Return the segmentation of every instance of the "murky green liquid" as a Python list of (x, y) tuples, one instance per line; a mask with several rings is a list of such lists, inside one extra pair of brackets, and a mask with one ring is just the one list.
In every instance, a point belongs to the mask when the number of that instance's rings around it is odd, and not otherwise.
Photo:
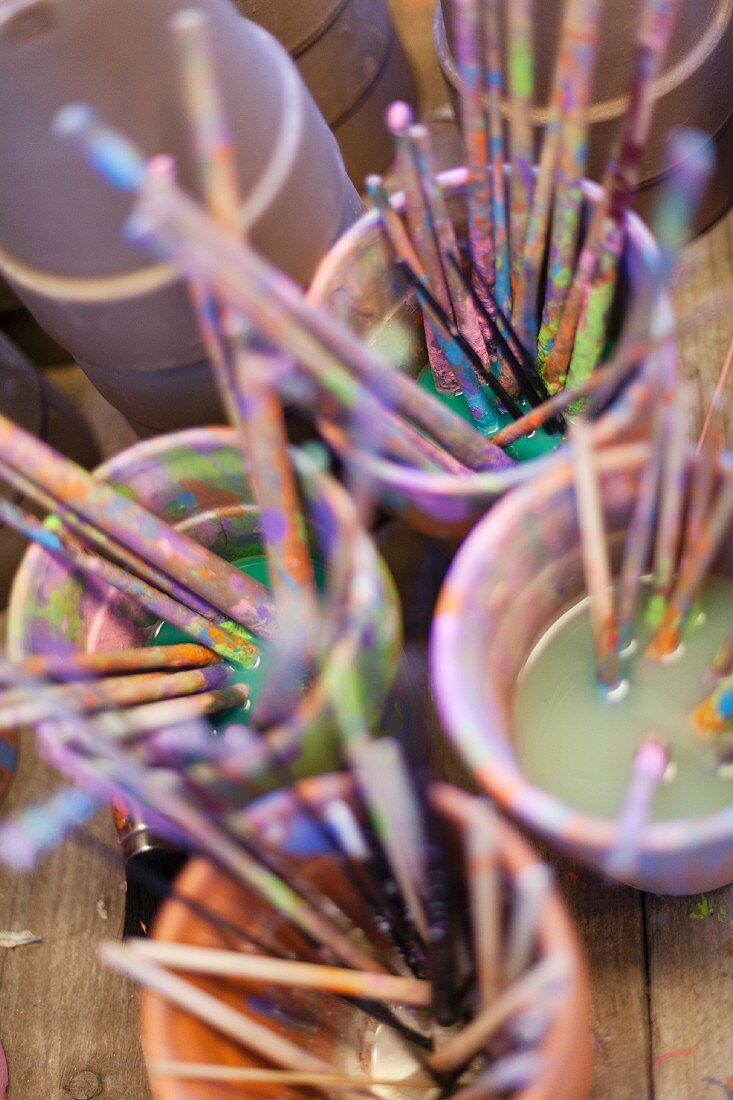
[[(550, 435), (540, 427), (527, 436), (520, 439), (506, 448), (507, 453), (517, 461), (528, 461), (553, 451), (565, 440), (561, 433)], [(418, 382), (421, 387), (437, 398), (468, 423), (475, 425), (469, 409), (461, 391), (453, 394), (442, 392), (436, 389), (431, 369), (428, 364), (419, 374)], [(499, 430), (514, 422), (513, 418), (507, 413), (498, 408), (493, 395), (488, 386), (483, 387), (496, 411), (499, 422)], [(532, 407), (525, 397), (519, 397), (515, 399), (523, 412), (529, 412)]]
[[(234, 722), (246, 722), (248, 715), (255, 705), (265, 676), (267, 665), (267, 655), (263, 647), (258, 663), (254, 666), (246, 668), (231, 661), (225, 662), (232, 672), (232, 682), (245, 684), (249, 687), (250, 697), (241, 707), (211, 717), (209, 721), (215, 731), (221, 732)], [(257, 555), (234, 560), (232, 564), (241, 572), (264, 584), (269, 587), (269, 575), (265, 555)], [(167, 621), (161, 621), (150, 640), (150, 645), (168, 645), (190, 642), (191, 638)]]
[[(260, 656), (257, 665), (247, 668), (230, 661), (225, 662), (232, 671), (232, 682), (246, 684), (250, 693), (249, 698), (243, 706), (212, 717), (209, 720), (215, 732), (221, 732), (234, 722), (246, 722), (249, 714), (254, 708), (267, 673), (267, 649), (263, 646), (260, 650)], [(270, 588), (269, 572), (265, 555), (261, 554), (234, 560), (230, 563), (242, 572)], [(155, 630), (149, 642), (150, 645), (169, 645), (192, 641), (188, 636), (166, 621), (162, 621)], [(314, 560), (314, 569), (317, 588), (322, 591), (325, 584), (325, 570), (320, 562)]]
[(704, 588), (697, 617), (688, 627), (681, 653), (668, 663), (646, 660), (643, 653), (652, 631), (641, 615), (637, 621), (638, 648), (620, 662), (630, 687), (624, 699), (612, 703), (602, 698), (596, 683), (587, 599), (563, 614), (536, 645), (518, 681), (514, 705), (516, 751), (524, 773), (533, 783), (578, 809), (601, 817), (617, 816), (627, 785), (634, 751), (646, 735), (654, 732), (668, 743), (671, 765), (656, 797), (654, 820), (704, 815), (733, 803), (733, 778), (717, 771), (713, 749), (698, 740), (688, 717), (708, 691), (703, 678), (717, 649), (733, 622), (733, 581), (711, 577)]

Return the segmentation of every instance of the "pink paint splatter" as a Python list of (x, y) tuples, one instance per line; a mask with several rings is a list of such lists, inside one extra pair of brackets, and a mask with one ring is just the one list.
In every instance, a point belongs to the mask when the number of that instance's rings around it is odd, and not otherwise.
[(668, 1060), (677, 1057), (692, 1054), (696, 1048), (684, 1048), (662, 1054), (653, 1060), (652, 1067), (654, 1069), (659, 1065)]
[(0, 1100), (6, 1100), (9, 1080), (9, 1075), (7, 1062), (2, 1045), (0, 1043)]

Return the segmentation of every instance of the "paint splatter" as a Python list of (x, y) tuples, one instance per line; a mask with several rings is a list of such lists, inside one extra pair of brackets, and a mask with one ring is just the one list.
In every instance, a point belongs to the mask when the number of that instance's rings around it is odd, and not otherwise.
[(678, 1057), (693, 1054), (696, 1048), (684, 1048), (672, 1051), (660, 1055), (655, 1058), (652, 1063), (652, 1069), (656, 1069), (661, 1064), (671, 1059)]
[(0, 948), (14, 949), (14, 948), (42, 942), (42, 938), (27, 930), (20, 931), (0, 931)]
[(724, 1093), (727, 1100), (733, 1100), (733, 1077), (730, 1077), (724, 1082), (709, 1076), (705, 1078), (706, 1083), (714, 1085), (721, 1089)]
[(716, 908), (706, 895), (702, 894), (698, 900), (695, 909), (689, 914), (690, 920), (701, 920), (711, 917), (724, 924), (733, 925), (733, 921), (725, 905), (721, 905)]

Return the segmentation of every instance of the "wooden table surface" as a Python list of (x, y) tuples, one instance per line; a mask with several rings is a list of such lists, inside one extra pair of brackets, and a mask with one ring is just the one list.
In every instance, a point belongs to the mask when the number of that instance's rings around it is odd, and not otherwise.
[[(720, 1100), (733, 1095), (733, 886), (704, 896), (676, 898), (647, 895), (602, 881), (587, 870), (550, 858), (586, 948), (592, 978), (595, 1061), (593, 1100)], [(30, 930), (43, 938), (40, 944), (0, 951), (0, 1037), (10, 1066), (9, 1100), (147, 1100), (149, 1092), (136, 1031), (136, 994), (126, 982), (101, 967), (96, 954), (100, 940), (121, 935), (124, 907), (124, 876), (108, 815), (102, 812), (87, 833), (96, 840), (95, 848), (74, 839), (47, 857), (34, 875), (18, 876), (0, 869), (0, 930)], [(733, 211), (686, 250), (674, 291), (675, 305), (684, 316), (693, 316), (713, 292), (733, 276)], [(687, 328), (680, 338), (680, 372), (692, 382), (696, 419), (721, 366), (733, 329), (729, 308), (712, 317), (703, 309), (700, 322)], [(442, 104), (444, 97), (430, 42), (431, 0), (391, 0), (405, 43), (420, 72), (424, 108), (428, 113)], [(19, 770), (5, 809), (11, 811), (47, 794), (59, 781), (36, 757), (28, 740), (23, 745)]]

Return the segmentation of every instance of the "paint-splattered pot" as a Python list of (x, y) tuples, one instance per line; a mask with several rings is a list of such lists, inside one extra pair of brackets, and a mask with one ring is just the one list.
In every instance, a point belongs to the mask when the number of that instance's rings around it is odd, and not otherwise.
[[(529, 781), (518, 762), (516, 748), (515, 694), (518, 677), (537, 641), (564, 610), (586, 593), (580, 550), (572, 463), (560, 462), (542, 476), (506, 498), (478, 525), (456, 556), (438, 601), (431, 639), (431, 677), (444, 727), (476, 780), (509, 815), (572, 857), (603, 871), (617, 836), (616, 820), (581, 811)], [(651, 822), (640, 837), (634, 871), (619, 877), (637, 888), (668, 894), (685, 894), (714, 889), (733, 881), (733, 809), (732, 805), (713, 813)], [(597, 461), (612, 565), (617, 568), (649, 450), (643, 443), (601, 451)], [(729, 529), (711, 573), (733, 578), (733, 540)]]
[(237, 6), (246, 16), (263, 26), (289, 51), (316, 103), (339, 143), (348, 174), (359, 189), (367, 173), (386, 171), (393, 157), (392, 141), (381, 122), (388, 103), (400, 99), (416, 105), (417, 95), (414, 78), (404, 51), (396, 35), (386, 0), (319, 0), (305, 4), (294, 4), (289, 0), (236, 0)]
[[(389, 1026), (376, 1024), (357, 1009), (331, 995), (319, 992), (295, 994), (275, 987), (195, 977), (196, 984), (337, 1067), (338, 1071), (360, 1076), (425, 1076), (425, 1072), (407, 1065), (401, 1045), (394, 1039), (387, 1043)], [(589, 1027), (590, 1005), (588, 978), (572, 925), (555, 888), (549, 889), (539, 918), (536, 959), (560, 951), (570, 962), (566, 987), (541, 1045), (541, 1073), (529, 1086), (507, 1094), (515, 1100), (582, 1100), (589, 1095), (592, 1056)], [(334, 774), (299, 783), (297, 791), (280, 791), (250, 808), (248, 814), (262, 832), (294, 858), (307, 880), (328, 892), (355, 921), (364, 922), (369, 913), (303, 812), (303, 800), (322, 813), (327, 803), (344, 799), (353, 806), (353, 782), (349, 776)], [(263, 1065), (247, 1049), (225, 1038), (148, 991), (143, 995), (141, 1019), (143, 1049), (148, 1065), (165, 1060), (243, 1066)], [(212, 910), (254, 933), (265, 926), (285, 948), (292, 945), (284, 922), (202, 860), (195, 860), (178, 876), (177, 889), (186, 896), (206, 897)], [(154, 1100), (210, 1100), (231, 1095), (289, 1100), (305, 1095), (303, 1089), (191, 1082), (151, 1073)], [(161, 941), (229, 948), (218, 932), (193, 915), (179, 902), (168, 902), (162, 909), (153, 933)], [(514, 830), (502, 823), (499, 840), (499, 860), (506, 877), (506, 899), (517, 876), (538, 860), (532, 851)], [(475, 799), (456, 788), (438, 784), (439, 807), (454, 840), (458, 841)], [(395, 1100), (438, 1095), (435, 1090), (403, 1089), (393, 1086), (375, 1087), (373, 1095)], [(343, 1093), (335, 1088), (321, 1094), (337, 1097)], [(277, 1004), (286, 1008), (277, 1021)]]
[[(369, 343), (386, 342), (399, 326), (406, 330), (410, 339), (399, 369), (416, 377), (428, 362), (421, 315), (411, 292), (395, 266), (375, 210), (361, 218), (337, 243), (319, 267), (308, 293), (313, 304), (323, 305)], [(385, 506), (425, 533), (449, 537), (462, 537), (502, 493), (538, 475), (555, 457), (537, 459), (500, 472), (465, 476), (428, 473), (360, 453), (357, 460), (371, 474)], [(630, 381), (594, 425), (593, 432), (597, 446), (645, 434), (652, 395), (651, 367), (656, 364), (666, 371), (674, 371), (673, 350), (669, 347), (644, 360)], [(650, 232), (633, 213), (626, 218), (626, 242), (611, 323), (613, 337), (622, 334), (629, 304), (645, 282), (646, 274), (659, 253)], [(460, 241), (466, 234), (465, 168), (456, 168), (439, 176)], [(324, 421), (319, 425), (325, 438), (342, 455), (355, 456), (350, 442), (339, 428)], [(587, 181), (583, 187), (587, 210), (599, 200), (600, 188)], [(669, 317), (672, 310), (667, 295), (661, 295), (656, 306), (660, 316)], [(402, 195), (396, 195), (393, 204), (401, 213), (403, 206)]]
[[(12, 8), (0, 18), (0, 202), (5, 212), (0, 229), (0, 271), (41, 326), (82, 365), (101, 392), (136, 423), (159, 432), (222, 419), (185, 284), (167, 264), (149, 264), (123, 234), (132, 199), (97, 176), (73, 147), (51, 131), (55, 113), (70, 102), (89, 102), (109, 124), (120, 128), (148, 157), (162, 152), (175, 156), (181, 185), (200, 196), (193, 144), (185, 116), (179, 67), (169, 20), (186, 5), (185, 0), (68, 0), (63, 4), (46, 2)], [(208, 18), (214, 61), (233, 140), (242, 199), (241, 219), (257, 249), (305, 286), (323, 254), (364, 208), (344, 168), (338, 146), (285, 50), (266, 31), (240, 16), (228, 0), (203, 0), (199, 5)]]
[[(230, 561), (262, 553), (260, 515), (230, 429), (195, 429), (135, 445), (98, 469), (95, 476), (123, 489), (156, 514)], [(31, 654), (110, 650), (146, 644), (155, 624), (132, 616), (119, 599), (105, 591), (102, 595), (36, 547), (29, 550), (20, 568), (11, 595), (8, 624), (8, 647), (14, 660)], [(319, 474), (316, 501), (311, 512), (310, 529), (315, 547), (338, 534), (343, 550), (340, 571), (333, 577), (335, 605), (342, 610), (344, 631), (356, 622), (363, 624), (357, 669), (370, 689), (363, 694), (371, 718), (377, 717), (395, 672), (400, 635), (400, 619), (393, 585), (371, 542), (358, 525), (349, 497), (333, 479)], [(278, 742), (299, 744), (291, 761), (298, 775), (329, 770), (338, 758), (337, 737), (321, 674), (315, 677), (291, 715), (277, 728)]]
[[(711, 135), (716, 145), (717, 168), (703, 198), (695, 223), (697, 233), (711, 225), (730, 205), (733, 195), (729, 184), (733, 162), (733, 79), (730, 62), (733, 45), (733, 0), (697, 0), (692, 4), (681, 3), (664, 68), (654, 87), (654, 121), (641, 164), (641, 182), (636, 207), (645, 219), (650, 215), (669, 171), (665, 171), (665, 140), (669, 130), (682, 125), (696, 127)], [(643, 6), (640, 0), (611, 0), (601, 5), (599, 44), (589, 116), (588, 176), (593, 179), (601, 179), (627, 105), (635, 36)], [(535, 8), (535, 135), (546, 125), (553, 67), (564, 5), (560, 0), (546, 0)], [(455, 113), (459, 115), (458, 76), (454, 55), (450, 0), (437, 0), (433, 29), (435, 49)]]

